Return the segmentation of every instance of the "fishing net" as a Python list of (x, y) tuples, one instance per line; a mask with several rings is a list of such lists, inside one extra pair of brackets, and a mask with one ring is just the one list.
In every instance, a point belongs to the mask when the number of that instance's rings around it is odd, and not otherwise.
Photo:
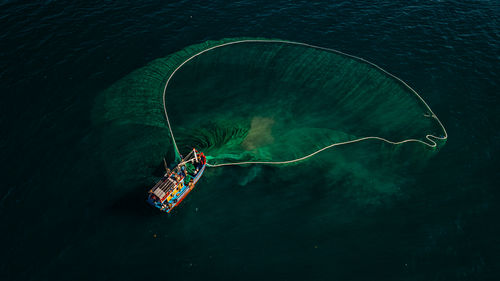
[(426, 136), (444, 136), (444, 129), (423, 100), (402, 81), (366, 61), (334, 51), (286, 41), (257, 41), (216, 43), (212, 48), (194, 54), (172, 74), (165, 88), (165, 107), (172, 120), (172, 131), (178, 142), (181, 151), (187, 151), (192, 145), (207, 152), (211, 165), (251, 162), (289, 163), (307, 156), (332, 145), (371, 139), (385, 140), (396, 143), (411, 140), (434, 146), (436, 138)]
[[(132, 73), (112, 86), (101, 95), (97, 102), (94, 118), (99, 124), (108, 124), (103, 141), (115, 156), (136, 154), (144, 162), (157, 161), (169, 153), (177, 155), (188, 152), (194, 147), (204, 152), (211, 166), (254, 163), (273, 164), (287, 164), (309, 159), (316, 155), (360, 142), (384, 143), (385, 147), (408, 143), (414, 143), (432, 150), (444, 142), (447, 136), (444, 127), (421, 97), (404, 82), (375, 65), (362, 59), (333, 50), (288, 41), (259, 39), (227, 39), (220, 41), (210, 41), (189, 47), (164, 58), (153, 61), (147, 66)], [(119, 149), (111, 149), (118, 144)], [(123, 161), (134, 161), (128, 158)]]

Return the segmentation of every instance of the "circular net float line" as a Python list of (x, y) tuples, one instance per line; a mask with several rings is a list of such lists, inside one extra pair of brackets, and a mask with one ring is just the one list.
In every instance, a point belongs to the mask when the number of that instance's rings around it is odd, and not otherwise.
[(164, 87), (163, 94), (163, 102), (164, 112), (176, 154), (180, 155), (172, 130), (171, 124), (168, 116), (166, 104), (166, 92), (171, 79), (179, 69), (194, 58), (202, 54), (214, 49), (230, 45), (245, 43), (279, 43), (303, 46), (335, 53), (361, 61), (374, 67), (398, 81), (410, 90), (425, 106), (430, 114), (423, 114), (428, 118), (433, 118), (437, 121), (443, 132), (443, 136), (439, 137), (428, 133), (425, 137), (429, 142), (417, 139), (405, 139), (401, 141), (392, 141), (381, 137), (373, 136), (363, 137), (343, 142), (334, 143), (302, 157), (285, 161), (250, 161), (229, 163), (213, 164), (207, 163), (207, 167), (217, 167), (256, 164), (277, 165), (294, 163), (308, 159), (323, 151), (336, 146), (350, 144), (367, 140), (379, 140), (394, 145), (398, 145), (411, 142), (420, 143), (429, 147), (434, 148), (438, 146), (436, 140), (447, 140), (448, 136), (447, 132), (442, 123), (425, 101), (417, 92), (401, 79), (373, 63), (362, 58), (333, 49), (311, 45), (310, 44), (283, 40), (271, 39), (247, 39), (229, 42), (213, 46), (203, 50), (193, 55), (181, 63), (169, 76)]

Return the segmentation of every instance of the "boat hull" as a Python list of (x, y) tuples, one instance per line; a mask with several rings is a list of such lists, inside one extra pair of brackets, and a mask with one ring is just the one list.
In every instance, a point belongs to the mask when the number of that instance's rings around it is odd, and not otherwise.
[(168, 170), (161, 180), (149, 191), (149, 195), (147, 201), (149, 204), (163, 212), (169, 213), (185, 199), (188, 194), (192, 191), (203, 174), (206, 167), (206, 157), (201, 153), (194, 149), (189, 153), (172, 171)]
[(196, 185), (197, 182), (203, 173), (205, 169), (206, 165), (203, 165), (202, 169), (200, 170), (198, 174), (193, 181), (193, 186), (192, 188), (186, 187), (186, 189), (181, 195), (178, 199), (177, 203), (174, 204), (171, 208), (167, 210), (163, 210), (164, 212), (169, 213), (184, 200), (189, 193), (193, 190)]

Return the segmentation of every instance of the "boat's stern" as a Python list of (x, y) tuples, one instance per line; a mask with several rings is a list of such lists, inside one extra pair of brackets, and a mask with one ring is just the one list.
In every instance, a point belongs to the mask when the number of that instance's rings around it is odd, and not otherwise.
[(157, 196), (153, 195), (155, 194), (149, 193), (148, 195), (147, 202), (151, 205), (155, 207), (160, 204), (161, 206), (161, 203)]
[(169, 212), (168, 205), (162, 203), (162, 201), (154, 194), (150, 192), (148, 195), (147, 202), (152, 206), (161, 210), (162, 211)]

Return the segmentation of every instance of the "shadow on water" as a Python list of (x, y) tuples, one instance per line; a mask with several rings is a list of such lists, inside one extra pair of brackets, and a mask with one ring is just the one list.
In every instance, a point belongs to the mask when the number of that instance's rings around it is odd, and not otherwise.
[[(117, 215), (133, 216), (142, 217), (151, 217), (161, 215), (163, 214), (151, 206), (146, 202), (147, 193), (151, 187), (154, 183), (151, 183), (151, 186), (139, 185), (126, 192), (121, 194), (111, 205), (110, 208), (111, 212)], [(159, 165), (155, 165), (152, 175), (155, 178), (160, 178), (165, 172), (164, 165), (162, 161)]]
[[(152, 171), (150, 176), (151, 180), (144, 181), (144, 184), (137, 184), (128, 191), (120, 192), (116, 199), (111, 203), (109, 208), (113, 214), (124, 216), (151, 217), (164, 214), (150, 206), (146, 201), (148, 192), (155, 183), (159, 179), (165, 174), (165, 165), (163, 161), (154, 165), (148, 166)], [(174, 157), (173, 153), (165, 155), (166, 163), (174, 163)]]
[(147, 192), (149, 187), (147, 188), (143, 186), (137, 186), (128, 192), (124, 193), (111, 203), (109, 208), (110, 212), (116, 215), (125, 216), (147, 217), (151, 217), (161, 215), (159, 211), (155, 209), (146, 202)]

